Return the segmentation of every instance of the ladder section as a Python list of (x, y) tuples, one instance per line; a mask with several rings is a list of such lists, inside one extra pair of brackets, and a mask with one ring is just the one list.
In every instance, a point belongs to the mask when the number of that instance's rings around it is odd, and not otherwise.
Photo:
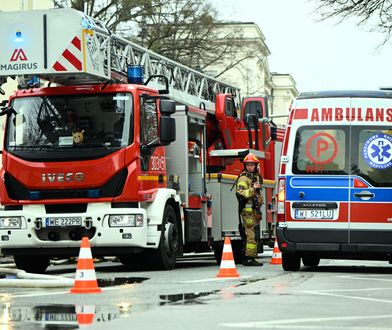
[[(108, 81), (127, 83), (127, 70), (129, 65), (141, 65), (144, 69), (144, 78), (147, 79), (154, 75), (163, 75), (169, 79), (169, 97), (182, 104), (205, 108), (210, 112), (214, 111), (215, 95), (219, 93), (230, 93), (239, 100), (240, 96), (238, 88), (192, 69), (146, 49), (110, 32), (102, 21), (89, 17), (83, 13), (70, 8), (18, 12), (0, 12), (0, 38), (5, 41), (3, 45), (3, 50), (0, 54), (0, 77), (23, 75), (27, 77), (36, 76), (49, 81), (64, 85), (75, 85), (100, 83)], [(163, 78), (153, 78), (149, 85), (164, 90), (165, 86)]]

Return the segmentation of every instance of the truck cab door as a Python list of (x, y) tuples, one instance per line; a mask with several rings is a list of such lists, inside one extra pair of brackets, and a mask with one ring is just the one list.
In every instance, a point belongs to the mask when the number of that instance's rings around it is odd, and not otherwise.
[(350, 194), (350, 229), (349, 242), (353, 244), (365, 245), (371, 249), (376, 249), (377, 244), (392, 244), (392, 126), (386, 122), (387, 109), (391, 108), (391, 100), (383, 99), (352, 99), (352, 108), (357, 109), (356, 120), (352, 121), (351, 134), (351, 177), (352, 175)]

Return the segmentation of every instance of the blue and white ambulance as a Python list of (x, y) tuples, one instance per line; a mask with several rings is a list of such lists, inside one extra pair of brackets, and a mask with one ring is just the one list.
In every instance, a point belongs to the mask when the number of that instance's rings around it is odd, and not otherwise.
[(278, 216), (277, 235), (279, 246), (282, 252), (282, 261), (284, 270), (299, 270), (302, 261), (305, 266), (317, 266), (322, 258), (361, 259), (392, 260), (392, 91), (333, 91), (302, 93), (293, 101), (289, 117), (281, 156), (278, 197)]

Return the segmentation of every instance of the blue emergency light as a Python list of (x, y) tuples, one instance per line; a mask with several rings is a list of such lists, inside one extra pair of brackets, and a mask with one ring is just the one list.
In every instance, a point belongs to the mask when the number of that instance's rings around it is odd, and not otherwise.
[(17, 31), (16, 33), (16, 37), (14, 38), (14, 42), (23, 42), (24, 40), (23, 36), (22, 38), (22, 33), (21, 31)]
[(90, 189), (88, 190), (87, 191), (87, 198), (97, 198), (101, 197), (101, 193), (100, 189)]
[(142, 84), (144, 83), (143, 74), (143, 67), (140, 65), (128, 65), (127, 72), (128, 83), (133, 84)]
[(41, 196), (40, 191), (30, 191), (29, 194), (30, 199), (33, 200), (37, 200), (41, 198)]

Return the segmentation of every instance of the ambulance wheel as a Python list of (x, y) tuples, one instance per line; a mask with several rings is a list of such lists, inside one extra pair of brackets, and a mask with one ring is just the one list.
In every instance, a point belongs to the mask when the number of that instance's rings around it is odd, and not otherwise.
[(298, 271), (300, 268), (301, 263), (301, 259), (297, 254), (293, 254), (282, 252), (282, 266), (285, 271)]
[(163, 270), (169, 270), (174, 268), (176, 261), (176, 257), (180, 247), (180, 230), (177, 219), (175, 211), (171, 205), (166, 205), (164, 212), (162, 224), (162, 228), (160, 240), (158, 249), (148, 251), (151, 257), (152, 267)]
[(31, 256), (19, 255), (15, 255), (14, 258), (15, 263), (17, 268), (21, 270), (23, 270), (29, 273), (36, 273), (40, 274), (45, 273), (46, 270), (49, 265), (50, 260), (49, 256)]
[(318, 256), (313, 254), (314, 255), (307, 255), (302, 257), (302, 263), (305, 265), (303, 266), (313, 267), (317, 267), (319, 265), (320, 259)]

